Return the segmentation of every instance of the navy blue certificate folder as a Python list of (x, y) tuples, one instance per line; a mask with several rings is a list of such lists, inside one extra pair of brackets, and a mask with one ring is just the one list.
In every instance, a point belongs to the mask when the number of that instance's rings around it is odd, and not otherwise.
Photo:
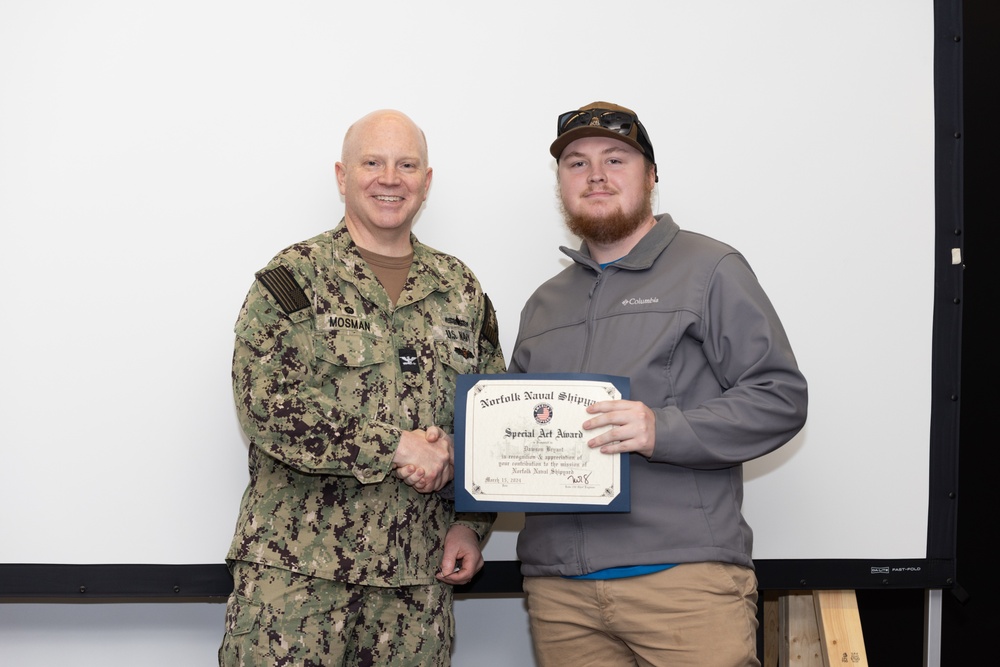
[(585, 412), (586, 406), (601, 400), (629, 399), (629, 378), (596, 374), (528, 374), (459, 375), (457, 383), (454, 424), (455, 464), (455, 502), (457, 511), (524, 512), (630, 512), (629, 454), (606, 455), (585, 445), (600, 430), (584, 431), (581, 424), (591, 416)]

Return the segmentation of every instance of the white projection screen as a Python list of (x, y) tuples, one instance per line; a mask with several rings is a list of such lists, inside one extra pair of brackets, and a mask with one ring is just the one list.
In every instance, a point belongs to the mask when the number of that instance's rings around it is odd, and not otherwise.
[[(930, 0), (707, 0), (464, 3), (436, 0), (370, 3), (238, 1), (14, 0), (0, 4), (0, 273), (4, 298), (1, 367), (0, 564), (222, 564), (247, 476), (247, 443), (237, 423), (230, 386), (233, 323), (254, 275), (279, 249), (337, 225), (344, 209), (333, 172), (346, 126), (372, 109), (403, 109), (426, 131), (434, 174), (430, 196), (413, 230), (421, 241), (462, 258), (475, 271), (498, 310), (502, 345), (509, 359), (522, 305), (534, 288), (568, 263), (557, 246), (578, 244), (562, 226), (549, 147), (559, 113), (597, 100), (635, 108), (651, 135), (660, 171), (653, 211), (670, 213), (681, 226), (728, 242), (744, 253), (782, 317), (810, 387), (809, 423), (789, 445), (745, 466), (745, 512), (754, 530), (757, 561), (855, 561), (924, 562), (928, 554), (936, 275), (943, 260), (936, 248), (936, 217), (935, 3)], [(512, 561), (520, 515), (502, 515), (486, 546), (487, 561)]]

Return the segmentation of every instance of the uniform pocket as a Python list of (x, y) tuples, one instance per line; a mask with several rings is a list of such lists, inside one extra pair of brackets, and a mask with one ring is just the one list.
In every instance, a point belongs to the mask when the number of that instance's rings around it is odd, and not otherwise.
[(259, 658), (258, 643), (261, 608), (246, 598), (233, 593), (227, 603), (225, 626), (226, 630), (222, 645), (219, 650), (219, 663), (221, 667), (253, 667), (262, 664)]
[(436, 340), (435, 345), (436, 357), (455, 374), (472, 374), (476, 368), (476, 355), (472, 346), (448, 340)]
[(260, 612), (260, 607), (244, 597), (233, 594), (227, 606), (227, 616), (226, 620), (227, 632), (235, 636), (242, 635), (255, 630), (259, 624)]
[(476, 361), (475, 354), (466, 346), (453, 340), (435, 340), (434, 345), (434, 353), (438, 385), (442, 390), (437, 395), (434, 404), (435, 424), (443, 426), (446, 430), (450, 430), (453, 424), (454, 416), (454, 389), (459, 375), (475, 373), (476, 367)]
[(393, 374), (388, 374), (387, 362), (391, 360), (390, 343), (380, 337), (360, 331), (334, 331), (315, 334), (314, 339), (315, 352), (314, 371), (318, 377), (317, 388), (331, 399), (345, 412), (386, 420), (384, 397), (394, 393)]
[(355, 369), (385, 362), (389, 355), (388, 345), (379, 337), (372, 334), (359, 331), (336, 330), (338, 331), (317, 332), (315, 343), (315, 357), (326, 365), (348, 369)]

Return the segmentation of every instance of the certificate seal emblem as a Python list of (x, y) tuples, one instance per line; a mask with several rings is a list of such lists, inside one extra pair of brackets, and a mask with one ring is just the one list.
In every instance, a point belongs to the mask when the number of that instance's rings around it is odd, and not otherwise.
[(546, 424), (550, 422), (553, 416), (552, 407), (547, 403), (538, 403), (533, 409), (533, 414), (535, 421), (539, 424)]

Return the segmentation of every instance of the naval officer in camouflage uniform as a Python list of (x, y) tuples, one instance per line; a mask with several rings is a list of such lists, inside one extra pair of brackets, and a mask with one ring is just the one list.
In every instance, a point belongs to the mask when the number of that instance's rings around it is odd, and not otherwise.
[(348, 130), (336, 171), (346, 216), (335, 229), (285, 249), (257, 274), (237, 321), (233, 373), (234, 394), (240, 422), (249, 440), (249, 477), (228, 559), (235, 587), (227, 605), (226, 631), (219, 653), (220, 665), (413, 665), (449, 665), (453, 631), (452, 586), (468, 582), (484, 563), (479, 546), (495, 518), (488, 514), (456, 514), (446, 486), (453, 477), (453, 401), (457, 374), (504, 372), (494, 310), (473, 273), (460, 260), (420, 244), (411, 233), (414, 217), (426, 198), (432, 175), (424, 135), (405, 114), (385, 109), (365, 116)]

